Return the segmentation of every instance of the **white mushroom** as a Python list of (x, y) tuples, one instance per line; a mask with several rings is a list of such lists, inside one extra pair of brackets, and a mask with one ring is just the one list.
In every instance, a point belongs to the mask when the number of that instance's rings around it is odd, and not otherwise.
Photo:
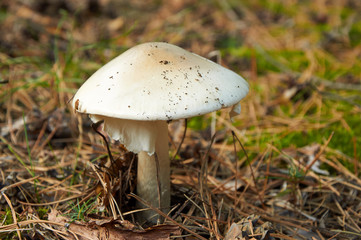
[[(166, 43), (154, 42), (141, 44), (128, 50), (105, 65), (92, 75), (81, 87), (73, 98), (72, 106), (77, 112), (89, 114), (93, 122), (104, 120), (104, 129), (113, 139), (118, 140), (129, 150), (138, 154), (137, 194), (155, 207), (160, 207), (165, 212), (169, 211), (170, 201), (170, 170), (167, 121), (200, 115), (231, 106), (235, 113), (240, 113), (240, 106), (239, 101), (247, 95), (249, 87), (248, 83), (239, 75), (211, 61), (173, 45)], [(155, 154), (159, 162), (160, 198), (160, 206), (158, 196), (157, 172)], [(155, 213), (149, 210), (148, 213), (143, 213), (143, 217), (148, 218)]]

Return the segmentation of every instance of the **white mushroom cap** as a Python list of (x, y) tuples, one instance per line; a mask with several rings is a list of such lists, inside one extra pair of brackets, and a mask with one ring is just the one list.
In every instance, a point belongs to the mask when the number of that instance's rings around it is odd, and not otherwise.
[(240, 112), (240, 106), (239, 101), (248, 93), (249, 87), (247, 82), (239, 75), (211, 61), (171, 44), (154, 42), (141, 44), (128, 50), (102, 67), (85, 82), (74, 96), (72, 103), (73, 108), (78, 112), (89, 114), (93, 122), (104, 120), (104, 129), (113, 139), (118, 140), (131, 151), (137, 153), (144, 151), (151, 155), (156, 151), (156, 144), (159, 139), (168, 138), (162, 131), (166, 128), (163, 121), (190, 117), (207, 113), (226, 107), (232, 106), (231, 117)]
[[(168, 120), (186, 118), (211, 112), (223, 108), (238, 104), (241, 99), (245, 97), (249, 89), (248, 83), (239, 75), (209, 60), (168, 43), (156, 42), (152, 43), (146, 43), (133, 47), (111, 61), (94, 73), (82, 86), (73, 98), (72, 106), (77, 112), (123, 119), (148, 121), (153, 120)], [(236, 109), (240, 110), (238, 105)]]

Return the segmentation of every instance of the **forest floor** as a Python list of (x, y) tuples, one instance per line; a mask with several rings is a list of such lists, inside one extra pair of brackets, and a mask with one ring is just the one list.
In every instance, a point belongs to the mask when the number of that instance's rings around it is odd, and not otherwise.
[[(121, 1), (111, 0), (1, 0), (0, 6), (0, 239), (104, 239), (96, 236), (106, 236), (110, 239), (248, 239), (361, 239), (361, 14), (361, 2), (357, 0), (257, 0), (249, 1), (227, 0), (176, 0), (172, 1), (150, 0)], [(242, 102), (242, 113), (230, 122), (227, 108), (204, 116), (188, 119), (186, 135), (184, 121), (170, 122), (170, 142), (172, 161), (171, 187), (172, 209), (163, 224), (149, 227), (134, 220), (137, 198), (133, 193), (136, 187), (136, 156), (127, 152), (118, 142), (110, 142), (111, 151), (116, 158), (115, 170), (119, 173), (116, 177), (109, 175), (107, 150), (102, 138), (92, 130), (89, 118), (74, 113), (69, 102), (82, 83), (100, 67), (127, 49), (141, 43), (155, 41), (169, 42), (205, 57), (216, 59), (224, 66), (243, 76), (250, 83), (250, 92)], [(177, 149), (183, 140), (179, 153)]]

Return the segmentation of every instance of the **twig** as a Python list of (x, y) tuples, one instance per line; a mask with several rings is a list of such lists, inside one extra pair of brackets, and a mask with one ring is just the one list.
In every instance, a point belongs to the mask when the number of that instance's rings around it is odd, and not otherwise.
[(64, 226), (63, 224), (50, 221), (46, 220), (42, 220), (39, 219), (35, 220), (27, 220), (15, 223), (2, 226), (0, 226), (0, 231), (12, 229), (18, 227), (22, 227), (31, 224), (39, 224), (43, 223), (53, 225)]
[[(200, 194), (200, 198), (201, 198), (204, 210), (205, 217), (209, 219), (209, 215), (205, 204), (204, 195), (203, 195), (206, 188), (208, 191), (206, 180), (207, 182), (208, 176), (208, 157), (216, 136), (216, 132), (212, 137), (206, 153), (203, 157), (202, 162), (201, 171), (199, 176)], [(212, 224), (211, 221), (207, 221), (209, 229)]]
[[(70, 175), (68, 176), (62, 180), (46, 188), (41, 189), (43, 190), (38, 191), (38, 194), (41, 194), (51, 190), (52, 189), (54, 189), (55, 187), (55, 191), (57, 191), (60, 189), (56, 189), (59, 186), (64, 183), (72, 177), (72, 175)], [(74, 187), (74, 186), (75, 185), (71, 186)]]
[(190, 198), (186, 195), (184, 193), (184, 195), (187, 199), (187, 201), (191, 201), (189, 202), (193, 203), (193, 205), (197, 207), (203, 214), (204, 215), (206, 215), (202, 208)]
[(172, 161), (174, 161), (176, 157), (179, 153), (182, 145), (186, 136), (187, 128), (187, 119), (185, 119), (185, 124), (184, 128), (185, 127), (181, 141), (179, 144), (179, 145), (175, 154), (172, 159)]
[(360, 237), (361, 237), (361, 234), (359, 233), (347, 231), (339, 230), (330, 230), (333, 232), (340, 233), (344, 233), (354, 235)]
[(72, 196), (67, 198), (51, 202), (43, 203), (33, 203), (23, 202), (19, 200), (16, 200), (20, 203), (24, 205), (35, 206), (41, 206), (57, 204), (57, 203), (69, 201), (69, 200), (82, 197), (83, 195), (84, 197), (84, 194), (80, 194), (78, 195)]
[(32, 148), (30, 154), (33, 154), (38, 146), (40, 142), (43, 137), (44, 134), (47, 127), (47, 123), (46, 120), (43, 124), (41, 129), (38, 135), (37, 139)]
[(213, 226), (212, 231), (215, 235), (217, 239), (218, 240), (222, 239), (223, 237), (220, 235), (217, 221), (217, 216), (213, 206), (212, 199), (212, 197), (210, 193), (208, 191), (208, 195), (209, 203), (211, 209), (212, 217), (211, 221)]
[[(185, 214), (182, 214), (182, 216), (186, 218), (194, 224), (197, 225), (203, 229), (207, 230), (208, 232), (212, 232), (214, 231), (210, 228), (205, 226), (200, 223), (199, 223), (191, 218), (192, 217)], [(207, 221), (211, 221), (211, 219), (207, 219)]]
[[(237, 193), (238, 185), (237, 187), (238, 175), (238, 161), (237, 150), (235, 138), (233, 134), (232, 134), (233, 140), (234, 151), (235, 163), (235, 181), (234, 200), (235, 201), (234, 204), (236, 204), (237, 198)], [(231, 132), (233, 133), (233, 131)]]
[(359, 162), (357, 158), (357, 140), (355, 136), (353, 136), (352, 139), (353, 143), (354, 155), (354, 173), (357, 177), (358, 175), (358, 162)]
[(61, 124), (57, 124), (54, 128), (46, 138), (42, 144), (41, 143), (40, 147), (35, 148), (35, 150), (38, 148), (43, 149), (53, 137), (56, 133), (60, 125)]
[(16, 229), (19, 239), (22, 240), (21, 233), (19, 229), (20, 229), (20, 228), (17, 221), (17, 217), (14, 209), (10, 200), (4, 192), (2, 191), (1, 193), (2, 195), (5, 199), (10, 208), (12, 215), (13, 221), (16, 227)]
[(178, 223), (178, 222), (171, 218), (166, 214), (164, 213), (160, 210), (151, 206), (150, 204), (138, 196), (133, 193), (131, 193), (128, 195), (134, 198), (138, 201), (142, 203), (143, 205), (147, 206), (158, 213), (158, 214), (162, 216), (173, 223), (177, 225), (184, 230), (188, 232), (194, 236), (198, 238), (203, 240), (207, 240), (207, 239), (201, 236), (195, 232), (194, 232), (183, 225)]
[[(188, 203), (190, 200), (188, 199), (182, 204), (182, 205), (173, 216), (172, 219), (176, 219), (181, 213), (188, 204)], [(192, 199), (190, 198), (194, 197), (195, 193), (189, 198)], [(185, 197), (188, 198), (186, 195), (184, 194)]]
[(118, 216), (117, 215), (115, 208), (116, 207), (122, 220), (124, 219), (120, 210), (116, 202), (116, 201), (111, 193), (111, 192), (109, 189), (110, 185), (105, 182), (104, 181), (101, 177), (96, 168), (94, 164), (90, 163), (89, 163), (93, 170), (96, 174), (104, 190), (104, 195), (108, 197), (109, 203), (110, 206), (112, 211), (113, 217), (115, 219), (117, 219)]
[(34, 177), (20, 181), (10, 185), (6, 186), (1, 189), (0, 188), (0, 192), (4, 192), (9, 189), (12, 188), (17, 187), (24, 184), (28, 182), (30, 182), (39, 178), (41, 176), (36, 176)]
[(232, 133), (233, 138), (237, 140), (246, 156), (248, 164), (250, 168), (252, 177), (254, 184), (255, 190), (256, 188), (257, 195), (259, 199), (259, 200), (263, 207), (265, 207), (263, 201), (261, 197), (260, 192), (258, 189), (256, 180), (252, 165), (250, 161), (247, 153), (242, 143), (234, 132), (235, 131), (231, 131)]
[(331, 140), (334, 134), (334, 133), (333, 131), (324, 145), (323, 145), (321, 149), (317, 154), (313, 160), (305, 169), (305, 175), (306, 175), (308, 171), (312, 166), (319, 158), (323, 153)]
[(276, 238), (288, 240), (295, 240), (295, 238), (287, 236), (288, 235), (274, 233), (270, 233), (270, 236)]
[[(263, 189), (262, 192), (262, 196), (266, 192), (269, 179), (270, 168), (271, 160), (273, 155), (273, 151), (271, 149), (271, 153), (268, 159), (266, 167), (266, 171), (265, 175), (266, 177), (264, 183)], [(263, 155), (262, 158), (264, 157), (266, 153), (270, 150), (271, 147), (269, 145), (266, 151)], [(261, 197), (263, 198), (263, 196)]]
[(97, 122), (92, 124), (91, 126), (94, 131), (101, 136), (104, 141), (106, 145), (107, 151), (112, 164), (111, 163), (112, 169), (112, 175), (116, 174), (115, 171), (115, 161), (113, 157), (107, 140), (105, 136), (99, 131), (98, 132), (98, 127), (105, 121), (103, 120)]
[(355, 95), (347, 97), (344, 97), (331, 92), (319, 91), (321, 90), (316, 89), (316, 91), (320, 93), (322, 96), (332, 100), (340, 101), (344, 101), (352, 105), (354, 105), (358, 107), (359, 108), (361, 108), (361, 105), (356, 102), (355, 103), (355, 99), (360, 99), (360, 97), (359, 95)]

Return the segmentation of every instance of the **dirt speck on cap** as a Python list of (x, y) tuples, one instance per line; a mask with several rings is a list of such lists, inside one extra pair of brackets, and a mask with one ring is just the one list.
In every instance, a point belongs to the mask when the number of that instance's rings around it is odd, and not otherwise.
[(166, 65), (170, 63), (170, 61), (166, 60), (161, 60), (159, 63)]

